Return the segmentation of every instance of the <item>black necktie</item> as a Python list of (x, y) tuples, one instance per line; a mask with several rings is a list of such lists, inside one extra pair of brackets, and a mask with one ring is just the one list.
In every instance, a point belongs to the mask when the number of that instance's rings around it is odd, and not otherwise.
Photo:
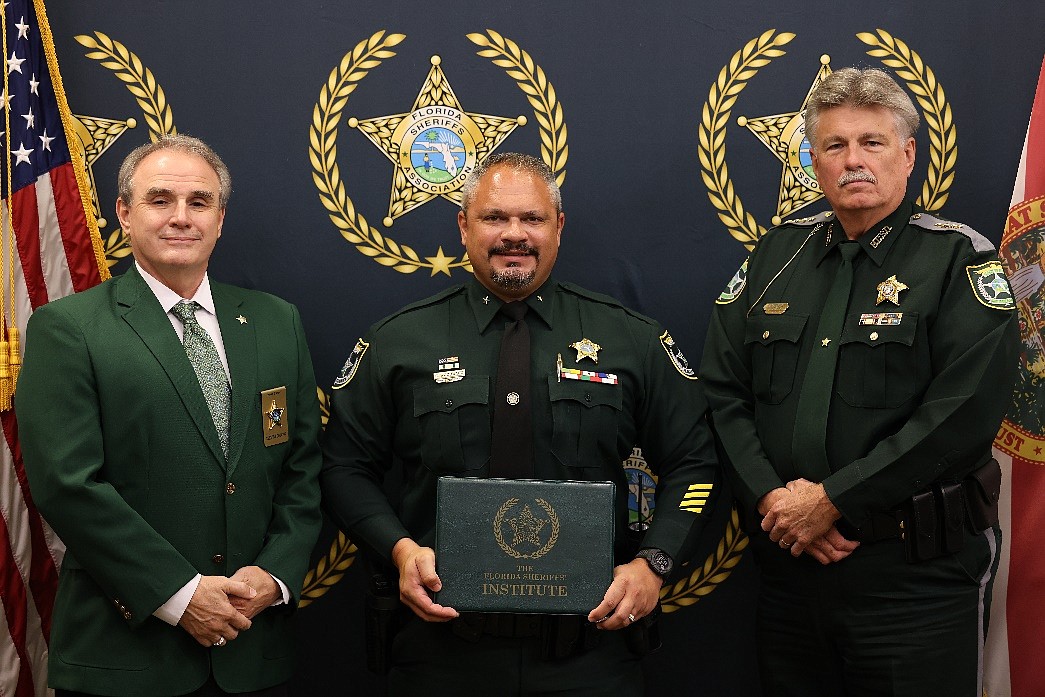
[(501, 343), (498, 361), (493, 418), (490, 476), (505, 478), (529, 478), (533, 476), (533, 459), (530, 372), (530, 333), (524, 317), (529, 307), (523, 302), (517, 301), (503, 305), (500, 312), (508, 317)]
[(854, 276), (852, 262), (862, 247), (856, 242), (842, 242), (838, 247), (841, 257), (841, 262), (824, 304), (798, 402), (792, 450), (795, 472), (813, 482), (821, 482), (832, 473), (826, 453), (826, 437), (841, 335)]

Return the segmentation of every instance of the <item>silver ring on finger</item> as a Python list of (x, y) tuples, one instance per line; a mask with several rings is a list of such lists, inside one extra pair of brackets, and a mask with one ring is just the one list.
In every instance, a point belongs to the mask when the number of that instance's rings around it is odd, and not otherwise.
[(628, 622), (631, 623), (636, 621), (636, 616), (635, 618), (634, 614), (629, 613), (627, 617)]
[(227, 641), (225, 637), (221, 636), (218, 640), (218, 641), (213, 644), (213, 646), (217, 647), (221, 647), (226, 645)]
[(791, 542), (787, 542), (782, 539), (780, 541), (780, 546), (783, 548), (789, 548), (794, 544)]

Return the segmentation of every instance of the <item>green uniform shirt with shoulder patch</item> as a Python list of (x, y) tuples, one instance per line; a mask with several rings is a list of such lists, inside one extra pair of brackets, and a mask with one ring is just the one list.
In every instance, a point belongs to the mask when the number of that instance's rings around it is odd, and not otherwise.
[[(432, 545), (435, 519), (435, 482), (440, 475), (487, 477), (491, 443), (492, 393), (505, 318), (498, 312), (503, 302), (474, 280), (406, 308), (375, 325), (354, 348), (331, 399), (331, 417), (324, 438), (324, 494), (327, 511), (352, 538), (388, 558), (394, 543), (406, 535), (423, 545)], [(643, 543), (678, 556), (684, 540), (708, 515), (717, 470), (701, 384), (679, 347), (657, 323), (623, 307), (613, 299), (550, 279), (528, 298), (527, 322), (531, 336), (532, 423), (536, 478), (615, 482), (619, 540), (623, 538), (629, 492), (622, 463), (638, 443), (659, 479), (655, 517)], [(402, 461), (404, 486), (401, 505), (392, 506), (381, 485), (394, 460)], [(694, 486), (709, 505), (694, 506)]]
[(815, 336), (825, 299), (841, 261), (836, 247), (846, 237), (837, 219), (816, 217), (782, 225), (760, 239), (748, 261), (746, 285), (734, 301), (715, 306), (700, 370), (719, 436), (731, 463), (738, 494), (750, 512), (763, 495), (800, 475), (805, 463), (795, 463), (791, 451), (798, 399), (811, 352), (839, 341), (839, 354), (830, 407), (826, 447), (832, 473), (823, 483), (830, 499), (850, 522), (860, 526), (871, 514), (887, 511), (937, 479), (963, 476), (987, 456), (998, 425), (1009, 404), (1018, 340), (1010, 291), (991, 243), (964, 225), (943, 221), (906, 203), (858, 239), (862, 251), (856, 258), (849, 304), (840, 337)]

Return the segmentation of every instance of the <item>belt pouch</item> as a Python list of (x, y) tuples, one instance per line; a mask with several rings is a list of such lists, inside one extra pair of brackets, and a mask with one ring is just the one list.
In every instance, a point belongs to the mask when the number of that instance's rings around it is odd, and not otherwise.
[(364, 628), (366, 640), (366, 649), (367, 669), (378, 675), (386, 675), (390, 667), (391, 645), (398, 627), (398, 615), (400, 604), (397, 587), (391, 580), (382, 574), (376, 574), (371, 577), (365, 596)]
[(998, 502), (1000, 494), (1002, 474), (1000, 466), (995, 458), (991, 458), (986, 464), (969, 474), (963, 481), (963, 488), (970, 527), (976, 534), (999, 524)]
[(962, 486), (960, 482), (947, 481), (934, 483), (933, 491), (937, 499), (937, 505), (940, 533), (940, 551), (945, 554), (955, 553), (961, 549), (964, 541), (964, 506), (962, 492)]
[(914, 494), (911, 499), (911, 514), (909, 518), (910, 528), (907, 532), (906, 541), (907, 560), (912, 563), (932, 558), (938, 555), (937, 532), (937, 517), (934, 493), (930, 490)]

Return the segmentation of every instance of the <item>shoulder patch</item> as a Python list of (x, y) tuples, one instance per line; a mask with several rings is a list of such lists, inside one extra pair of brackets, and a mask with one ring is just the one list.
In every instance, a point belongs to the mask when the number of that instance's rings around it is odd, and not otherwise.
[(970, 241), (975, 251), (980, 252), (992, 252), (997, 251), (993, 243), (975, 230), (962, 223), (946, 220), (924, 212), (911, 215), (909, 223), (917, 227), (934, 232), (942, 233), (951, 232), (959, 232), (965, 235)]
[(1010, 286), (1000, 262), (996, 260), (965, 268), (975, 297), (982, 304), (990, 308), (1000, 310), (1013, 310), (1015, 306), (1015, 300)]
[(714, 303), (722, 305), (729, 304), (739, 298), (746, 286), (747, 278), (748, 265), (750, 257), (747, 257), (744, 261), (736, 273)]
[(695, 372), (689, 365), (681, 350), (676, 344), (668, 332), (666, 330), (659, 336), (661, 344), (675, 368), (682, 375), (688, 379), (695, 380), (698, 378)]
[(812, 226), (832, 220), (834, 216), (833, 211), (829, 210), (813, 216), (791, 219), (783, 221), (780, 225)]
[(340, 389), (347, 385), (354, 378), (363, 357), (369, 347), (369, 343), (360, 338), (343, 366), (339, 375), (335, 380), (331, 389)]

